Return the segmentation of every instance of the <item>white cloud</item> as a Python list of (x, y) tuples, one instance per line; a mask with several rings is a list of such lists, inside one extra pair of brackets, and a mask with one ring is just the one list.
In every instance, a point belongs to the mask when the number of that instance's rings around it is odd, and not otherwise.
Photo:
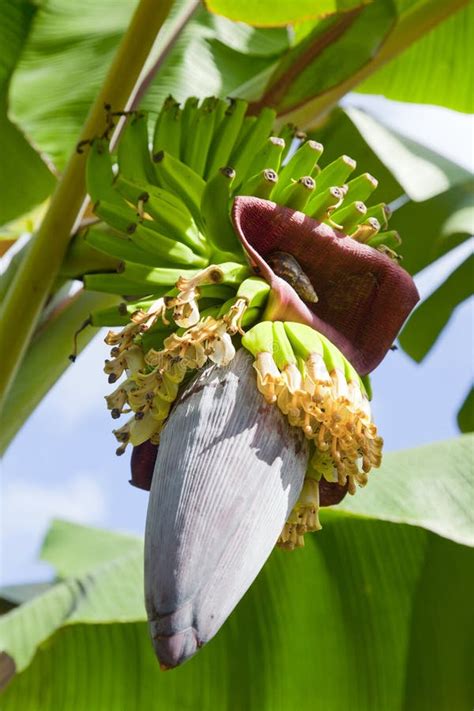
[(60, 485), (43, 485), (23, 479), (4, 483), (2, 494), (1, 519), (2, 538), (9, 546), (4, 545), (2, 553), (3, 564), (2, 577), (3, 584), (18, 582), (34, 577), (44, 577), (41, 573), (41, 566), (31, 566), (37, 555), (39, 546), (53, 518), (62, 518), (84, 524), (101, 524), (105, 522), (107, 506), (104, 492), (97, 480), (91, 474), (79, 473)]

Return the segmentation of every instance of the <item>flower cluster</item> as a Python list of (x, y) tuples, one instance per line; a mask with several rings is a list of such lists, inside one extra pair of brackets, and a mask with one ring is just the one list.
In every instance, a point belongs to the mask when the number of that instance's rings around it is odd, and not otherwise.
[[(287, 417), (290, 425), (301, 428), (308, 439), (312, 441), (319, 455), (325, 455), (324, 460), (313, 459), (313, 468), (310, 472), (314, 482), (322, 476), (348, 488), (349, 493), (355, 493), (356, 485), (363, 486), (367, 483), (369, 470), (381, 464), (383, 442), (371, 417), (370, 405), (363, 383), (354, 369), (333, 344), (308, 326), (296, 323), (264, 322), (254, 327), (243, 339), (243, 343), (254, 355), (258, 389), (269, 403), (275, 403)], [(317, 514), (319, 506), (318, 487), (307, 479), (300, 499), (287, 524), (280, 540), (285, 548), (300, 544), (303, 532), (319, 529)]]
[[(109, 376), (109, 383), (115, 383), (125, 371), (127, 377), (114, 392), (105, 397), (113, 418), (117, 419), (122, 414), (133, 412), (133, 417), (113, 433), (120, 444), (116, 454), (122, 454), (129, 443), (136, 446), (149, 439), (154, 444), (158, 443), (161, 430), (178, 393), (178, 389), (188, 371), (203, 367), (208, 360), (222, 366), (228, 364), (236, 353), (231, 337), (238, 333), (242, 334), (241, 321), (248, 306), (248, 298), (236, 297), (230, 305), (225, 305), (225, 312), (201, 317), (197, 302), (200, 296), (199, 285), (218, 282), (222, 277), (221, 268), (212, 266), (189, 279), (179, 278), (176, 284), (176, 293), (157, 299), (147, 310), (137, 309), (131, 316), (131, 323), (125, 326), (121, 332), (109, 332), (105, 340), (112, 347), (111, 352), (112, 359), (106, 361), (104, 370)], [(163, 347), (159, 350), (152, 348), (144, 351), (139, 338), (161, 321), (165, 326), (171, 325), (167, 315), (171, 309), (174, 325), (187, 328), (181, 335), (176, 331), (163, 338)]]

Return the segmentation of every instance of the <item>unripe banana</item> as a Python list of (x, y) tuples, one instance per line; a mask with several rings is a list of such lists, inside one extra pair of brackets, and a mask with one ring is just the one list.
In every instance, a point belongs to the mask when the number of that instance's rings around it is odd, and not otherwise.
[(118, 145), (118, 161), (120, 174), (129, 180), (146, 183), (153, 181), (154, 174), (148, 144), (148, 135), (147, 116), (143, 112), (134, 113), (127, 117), (125, 126)]
[(281, 164), (283, 153), (285, 149), (285, 142), (281, 137), (271, 136), (267, 140), (261, 149), (257, 153), (251, 164), (249, 174), (254, 175), (266, 168), (271, 169), (278, 172)]
[(254, 157), (270, 135), (276, 115), (275, 111), (268, 108), (264, 108), (255, 121), (239, 146), (238, 150), (231, 155), (230, 164), (234, 169), (236, 173), (236, 186), (242, 184), (248, 175)]
[(179, 157), (181, 161), (185, 161), (186, 154), (189, 149), (189, 145), (193, 138), (193, 128), (196, 117), (199, 101), (197, 97), (188, 97), (183, 107), (181, 119), (181, 136), (180, 153)]
[(165, 266), (176, 266), (180, 265), (187, 266), (204, 267), (208, 265), (208, 260), (195, 254), (188, 246), (148, 228), (145, 223), (137, 223), (135, 229), (130, 234), (132, 241), (140, 248), (147, 252), (155, 259), (161, 260), (158, 264)]
[(274, 170), (266, 169), (249, 178), (237, 191), (239, 195), (250, 195), (264, 199), (269, 199), (271, 194), (278, 182), (278, 175)]
[(209, 248), (199, 231), (190, 212), (182, 200), (167, 190), (149, 184), (145, 186), (136, 184), (124, 179), (119, 176), (115, 182), (115, 186), (119, 193), (130, 202), (138, 206), (137, 215), (143, 217), (149, 215), (153, 221), (146, 220), (145, 225), (187, 245), (197, 254), (207, 257), (209, 253)]
[(156, 177), (161, 187), (176, 193), (184, 202), (192, 214), (195, 221), (198, 226), (201, 224), (201, 219), (200, 206), (205, 184), (204, 180), (193, 170), (179, 160), (163, 151), (161, 151), (153, 156)]
[(99, 229), (88, 230), (85, 236), (86, 243), (103, 253), (124, 261), (153, 266), (160, 266), (162, 260), (155, 258), (147, 252), (139, 248), (129, 237), (114, 235)]
[(155, 125), (153, 144), (153, 154), (165, 149), (169, 154), (179, 158), (180, 156), (181, 130), (181, 123), (182, 113), (178, 104), (171, 95), (165, 101), (162, 108)]
[(316, 220), (322, 221), (326, 219), (336, 206), (343, 202), (344, 195), (340, 188), (336, 187), (331, 187), (311, 197), (304, 210), (309, 216)]
[(221, 168), (207, 182), (202, 195), (201, 206), (201, 212), (204, 232), (214, 248), (224, 252), (242, 254), (242, 249), (230, 219), (230, 203), (231, 189), (235, 176), (235, 171), (231, 168)]
[(302, 176), (310, 176), (323, 152), (323, 146), (312, 139), (302, 144), (279, 173), (279, 179), (278, 186), (272, 195), (272, 199), (279, 203), (284, 189)]
[(301, 211), (303, 211), (315, 190), (315, 180), (310, 176), (304, 176), (297, 181), (287, 186), (280, 194), (279, 203), (292, 209)]
[(339, 226), (340, 230), (348, 234), (351, 230), (361, 219), (361, 217), (366, 217), (367, 209), (365, 204), (359, 201), (356, 201), (342, 207), (331, 214), (330, 218), (330, 222), (335, 225)]
[(398, 232), (393, 230), (391, 231), (379, 232), (377, 235), (369, 239), (367, 242), (368, 245), (375, 248), (383, 245), (391, 249), (396, 250), (400, 245), (402, 241)]
[(363, 173), (347, 183), (347, 191), (345, 197), (346, 200), (351, 201), (360, 201), (364, 202), (369, 198), (372, 193), (378, 186), (378, 181), (368, 173)]
[(186, 163), (200, 176), (204, 175), (209, 149), (213, 137), (218, 101), (215, 97), (209, 97), (203, 101), (197, 113), (193, 128), (193, 141), (188, 143), (190, 149), (188, 153)]
[(317, 194), (333, 186), (341, 186), (346, 182), (347, 178), (355, 169), (357, 164), (353, 159), (348, 156), (344, 155), (338, 158), (334, 161), (323, 168), (317, 177)]
[(112, 159), (109, 149), (109, 144), (107, 140), (102, 138), (97, 138), (92, 141), (87, 159), (86, 170), (86, 180), (87, 190), (93, 203), (95, 203), (100, 200), (104, 200), (110, 203), (123, 203), (123, 201), (113, 188), (114, 175), (112, 165)]
[(376, 205), (368, 208), (365, 219), (373, 218), (377, 219), (381, 226), (381, 229), (385, 230), (387, 228), (389, 219), (391, 214), (390, 208), (384, 203), (380, 203)]
[(247, 108), (247, 102), (240, 99), (231, 100), (231, 101), (214, 135), (209, 151), (205, 173), (206, 178), (212, 177), (220, 168), (228, 165), (230, 156), (239, 135)]

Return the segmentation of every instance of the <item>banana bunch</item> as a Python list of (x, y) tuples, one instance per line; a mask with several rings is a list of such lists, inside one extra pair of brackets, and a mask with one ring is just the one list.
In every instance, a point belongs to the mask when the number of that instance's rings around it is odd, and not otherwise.
[[(377, 186), (377, 180), (367, 173), (348, 181), (357, 163), (346, 155), (321, 168), (318, 163), (324, 148), (314, 140), (303, 141), (293, 126), (285, 126), (278, 136), (271, 135), (276, 112), (266, 107), (258, 117), (246, 115), (247, 103), (239, 99), (227, 101), (210, 97), (200, 103), (194, 98), (188, 99), (182, 107), (171, 96), (165, 101), (156, 122), (150, 151), (147, 113), (135, 112), (129, 115), (115, 156), (110, 155), (107, 138), (92, 139), (87, 166), (87, 185), (95, 215), (114, 231), (89, 230), (84, 239), (95, 250), (120, 260), (119, 273), (90, 273), (83, 277), (87, 289), (131, 296), (161, 296), (182, 276), (191, 277), (209, 265), (224, 262), (247, 263), (230, 219), (230, 208), (235, 195), (250, 195), (267, 199), (302, 212), (359, 241), (396, 257), (394, 250), (401, 240), (396, 232), (387, 230), (389, 209), (383, 202), (368, 208), (365, 204)], [(297, 142), (301, 144), (287, 161)]]
[(116, 155), (110, 153), (107, 137), (92, 139), (87, 165), (87, 185), (95, 215), (108, 229), (90, 229), (83, 238), (91, 249), (119, 261), (115, 271), (84, 274), (85, 288), (123, 296), (119, 305), (91, 314), (93, 326), (123, 327), (120, 332), (110, 331), (105, 339), (112, 353), (104, 368), (111, 384), (127, 376), (106, 399), (113, 420), (128, 412), (130, 419), (114, 433), (119, 443), (117, 454), (123, 454), (128, 444), (156, 443), (180, 388), (192, 373), (210, 361), (222, 366), (229, 363), (240, 343), (254, 355), (258, 387), (268, 402), (277, 404), (292, 426), (301, 427), (313, 450), (301, 496), (278, 542), (287, 549), (300, 545), (305, 531), (318, 530), (319, 479), (337, 483), (354, 493), (356, 483), (365, 485), (369, 469), (380, 464), (382, 442), (371, 419), (366, 387), (350, 363), (323, 335), (302, 324), (262, 321), (270, 290), (268, 282), (254, 275), (229, 217), (233, 200), (238, 194), (263, 198), (302, 212), (353, 239), (397, 259), (398, 234), (387, 230), (389, 209), (383, 202), (368, 208), (366, 204), (378, 183), (368, 172), (349, 180), (357, 163), (346, 155), (320, 168), (323, 145), (303, 137), (291, 124), (272, 136), (275, 112), (266, 107), (258, 116), (248, 116), (246, 101), (190, 98), (181, 106), (170, 96), (160, 111), (150, 140), (148, 114), (140, 112), (129, 113)]

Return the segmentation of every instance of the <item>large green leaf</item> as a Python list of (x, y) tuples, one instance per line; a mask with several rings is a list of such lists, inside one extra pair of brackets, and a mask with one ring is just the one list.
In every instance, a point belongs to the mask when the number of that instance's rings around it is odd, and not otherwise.
[(391, 0), (380, 0), (361, 8), (316, 22), (312, 31), (308, 33), (282, 58), (270, 80), (260, 103), (274, 105), (280, 113), (287, 113), (338, 86), (369, 62), (377, 53), (396, 20), (396, 11)]
[[(107, 565), (92, 570), (74, 586), (58, 585), (44, 596), (4, 616), (0, 624), (3, 646), (23, 671), (12, 681), (3, 698), (3, 710), (47, 711), (59, 708), (89, 711), (148, 709), (256, 710), (271, 711), (301, 708), (366, 711), (373, 708), (388, 711), (427, 709), (447, 710), (469, 708), (472, 690), (467, 651), (474, 631), (467, 614), (474, 591), (471, 550), (415, 527), (372, 520), (348, 514), (327, 513), (322, 532), (310, 538), (305, 549), (289, 555), (276, 550), (251, 589), (217, 637), (183, 668), (165, 675), (157, 668), (143, 617), (141, 562), (139, 554), (123, 565), (120, 576), (107, 578)], [(134, 608), (137, 622), (114, 623), (104, 605), (108, 594), (117, 620)], [(27, 666), (32, 644), (41, 641), (48, 626), (51, 637), (40, 645), (32, 663)], [(63, 615), (66, 605), (72, 603), (72, 613)], [(94, 595), (102, 584), (103, 596)]]
[(471, 388), (465, 399), (465, 400), (458, 413), (458, 417), (457, 418), (459, 427), (462, 432), (474, 432), (474, 388)]
[(205, 0), (205, 4), (210, 11), (223, 15), (235, 21), (243, 22), (257, 26), (272, 26), (285, 25), (346, 11), (373, 1), (373, 0), (301, 0), (297, 3), (292, 0), (261, 0), (257, 3), (252, 0), (246, 0), (236, 3), (232, 0)]
[(421, 362), (431, 349), (450, 319), (456, 306), (463, 302), (473, 293), (474, 275), (474, 258), (471, 254), (427, 299), (426, 298), (414, 312), (399, 337), (400, 346), (416, 361)]
[[(303, 37), (287, 55), (283, 56), (257, 104), (274, 103), (281, 114), (304, 127), (312, 125), (347, 92), (356, 87), (391, 60), (400, 56), (415, 42), (436, 26), (444, 27), (443, 22), (466, 4), (467, 0), (378, 0), (373, 4), (316, 22), (311, 29), (305, 22)], [(466, 37), (467, 29), (472, 27), (472, 12), (464, 17), (463, 32), (459, 33), (458, 28), (462, 20), (450, 23), (442, 32), (435, 32), (430, 41), (420, 47), (416, 57), (416, 67), (403, 74), (399, 73), (394, 93), (390, 93), (390, 84), (379, 82), (376, 93), (383, 93), (390, 98), (399, 98), (401, 87), (408, 87), (403, 91), (408, 97), (418, 74), (424, 78), (417, 83), (415, 100), (442, 103), (453, 108), (464, 108), (471, 97), (469, 82), (465, 84), (466, 74), (465, 59), (470, 50), (470, 41)], [(440, 56), (444, 59), (448, 47), (448, 71), (432, 70), (433, 63), (440, 64)]]
[(461, 111), (470, 112), (474, 110), (472, 87), (474, 83), (473, 62), (466, 62), (474, 41), (474, 4), (468, 3), (465, 7), (416, 42), (401, 55), (376, 72), (357, 87), (358, 91), (374, 94), (382, 94), (390, 98), (409, 102), (439, 104)]
[(403, 258), (403, 265), (410, 273), (415, 274), (463, 242), (472, 234), (474, 211), (472, 204), (474, 181), (470, 180), (453, 187), (449, 190), (428, 200), (419, 203), (409, 202), (396, 210), (390, 221), (391, 227), (399, 231), (403, 238), (400, 252)]
[(2, 166), (0, 173), (0, 193), (2, 197), (0, 204), (0, 226), (25, 212), (44, 199), (52, 189), (54, 182), (53, 176), (40, 157), (30, 145), (20, 130), (8, 117), (8, 106), (7, 95), (10, 76), (27, 39), (36, 10), (36, 6), (28, 0), (4, 0), (0, 5), (0, 150)]
[(362, 172), (370, 172), (378, 179), (380, 184), (372, 199), (376, 202), (383, 201), (390, 203), (405, 194), (414, 201), (425, 201), (455, 186), (464, 184), (470, 180), (470, 173), (461, 166), (418, 142), (398, 133), (376, 118), (365, 111), (349, 106), (343, 110), (339, 109), (334, 110), (322, 125), (316, 130), (310, 132), (311, 136), (322, 142), (325, 148), (321, 163), (323, 165), (332, 161), (340, 155), (342, 148), (357, 161), (358, 167), (355, 174)]
[[(322, 511), (323, 531), (307, 538), (306, 548), (290, 554), (275, 550), (259, 577), (217, 637), (182, 668), (164, 676), (156, 665), (144, 620), (141, 543), (135, 538), (57, 521), (48, 534), (41, 556), (70, 578), (0, 619), (2, 648), (16, 664), (18, 675), (11, 683), (3, 699), (5, 711), (19, 708), (34, 711), (64, 708), (104, 711), (108, 709), (236, 709), (272, 711), (302, 706), (319, 709), (446, 710), (468, 708), (473, 690), (467, 652), (474, 631), (468, 611), (474, 590), (472, 550), (447, 538), (466, 542), (473, 538), (467, 527), (471, 506), (467, 479), (472, 437), (404, 453), (391, 455), (365, 491), (354, 497), (359, 511)], [(423, 528), (439, 531), (445, 539)]]
[(142, 539), (133, 536), (59, 520), (55, 520), (51, 526), (44, 540), (41, 552), (41, 559), (51, 564), (60, 578), (83, 576), (94, 568), (106, 563), (125, 557), (130, 553), (140, 553), (142, 549)]
[[(79, 4), (64, 0), (48, 0), (38, 11), (33, 30), (14, 76), (11, 97), (14, 114), (33, 140), (61, 167), (72, 149), (90, 105), (97, 92), (133, 10), (131, 0), (85, 0)], [(172, 93), (182, 100), (189, 95), (230, 94), (242, 83), (269, 66), (288, 46), (288, 32), (284, 29), (257, 30), (214, 16), (200, 7), (183, 31), (152, 86), (146, 105), (156, 111), (165, 95)], [(190, 4), (190, 0), (178, 0), (164, 27), (154, 55), (163, 49)]]
[(474, 505), (474, 481), (472, 475), (472, 460), (474, 452), (474, 436), (466, 435), (454, 439), (402, 452), (389, 453), (385, 455), (381, 469), (372, 473), (368, 487), (353, 497), (346, 497), (340, 507), (347, 511), (388, 521), (402, 522), (420, 526), (459, 543), (474, 546), (474, 529), (472, 519), (472, 512)]

